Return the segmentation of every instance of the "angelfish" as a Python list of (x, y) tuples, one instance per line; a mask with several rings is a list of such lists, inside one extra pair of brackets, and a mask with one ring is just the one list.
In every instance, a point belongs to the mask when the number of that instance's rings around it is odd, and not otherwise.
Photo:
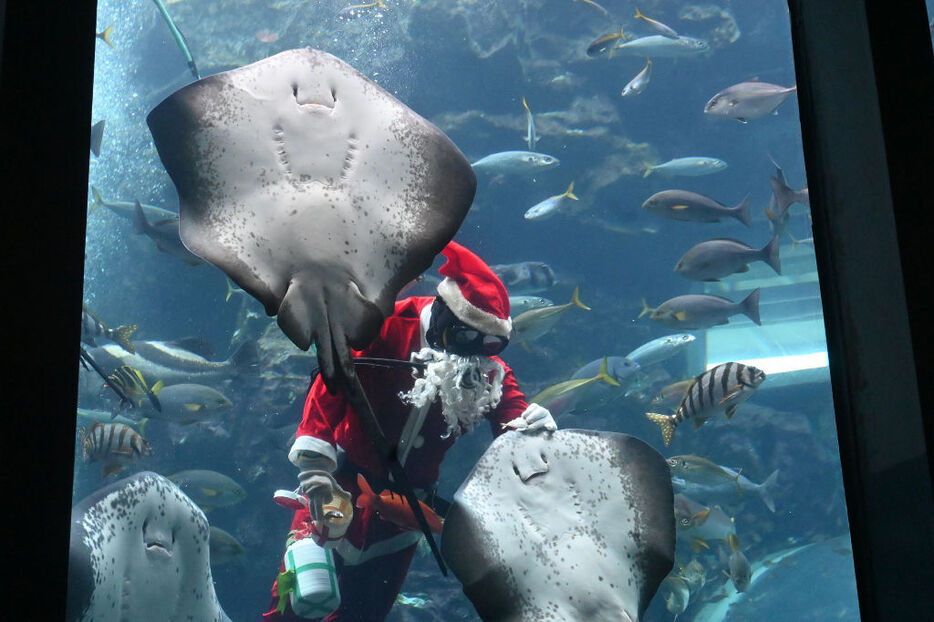
[(622, 89), (621, 94), (622, 97), (627, 97), (633, 95), (641, 94), (645, 89), (650, 81), (652, 65), (651, 59), (647, 59), (646, 66)]
[(529, 151), (533, 151), (539, 139), (534, 121), (533, 115), (524, 96), (522, 100), (523, 107), (525, 108), (527, 119), (527, 130), (525, 138)]
[(735, 362), (728, 362), (716, 366), (697, 376), (684, 396), (675, 413), (671, 415), (652, 413), (646, 413), (646, 417), (660, 427), (666, 447), (670, 445), (678, 425), (686, 420), (693, 420), (695, 429), (700, 427), (705, 421), (719, 412), (724, 411), (728, 419), (732, 417), (738, 405), (750, 397), (766, 378), (765, 373), (755, 367)]

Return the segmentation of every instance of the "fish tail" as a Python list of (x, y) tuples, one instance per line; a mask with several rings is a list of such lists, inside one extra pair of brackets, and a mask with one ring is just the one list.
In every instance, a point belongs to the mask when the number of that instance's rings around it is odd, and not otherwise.
[(643, 174), (643, 178), (645, 178), (649, 176), (654, 170), (655, 166), (647, 163), (643, 163), (646, 168)]
[(636, 6), (635, 8), (636, 12), (635, 17), (636, 18), (646, 19), (645, 18), (644, 14), (641, 13), (638, 6)]
[(651, 421), (655, 423), (660, 427), (664, 443), (667, 448), (670, 444), (674, 435), (676, 427), (673, 416), (655, 413), (646, 413), (646, 417)]
[(760, 292), (759, 288), (757, 288), (747, 296), (740, 304), (741, 312), (751, 319), (756, 325), (761, 325), (761, 322), (759, 312), (759, 298)]
[(92, 185), (91, 188), (93, 199), (93, 201), (89, 211), (93, 213), (103, 205), (104, 200), (99, 190), (96, 186)]
[(374, 492), (363, 475), (358, 473), (357, 482), (360, 492), (355, 502), (355, 506), (360, 509), (365, 509), (371, 505), (376, 496)]
[(779, 470), (777, 469), (772, 472), (766, 480), (761, 483), (757, 490), (762, 500), (770, 511), (773, 513), (776, 511), (771, 489), (775, 487)]
[(227, 292), (225, 298), (225, 302), (228, 302), (233, 294), (236, 293), (229, 279), (225, 279), (225, 280), (227, 287)]
[(531, 112), (526, 100), (526, 99), (523, 95), (522, 100), (522, 102), (523, 106), (527, 112), (527, 113), (531, 114)]
[(576, 201), (580, 199), (573, 193), (574, 181), (572, 181), (563, 196), (571, 199)]
[(609, 375), (608, 370), (608, 357), (604, 356), (600, 369), (598, 373), (597, 378), (608, 384), (615, 386), (620, 386), (620, 384), (616, 379)]
[(580, 300), (579, 295), (579, 287), (575, 287), (572, 297), (571, 303), (572, 305), (589, 311), (591, 308), (587, 306)]
[(751, 227), (750, 210), (750, 195), (747, 194), (743, 201), (733, 209), (735, 217), (748, 227)]
[(765, 248), (762, 249), (762, 258), (777, 274), (781, 275), (781, 269), (779, 253), (779, 236), (775, 235)]
[(647, 314), (651, 313), (655, 309), (650, 308), (647, 303), (643, 297), (642, 302), (643, 307), (637, 319), (641, 318)]
[[(137, 430), (140, 436), (144, 436), (146, 427), (150, 419), (145, 417), (140, 419), (137, 425)], [(151, 454), (151, 447), (150, 452)], [(148, 447), (148, 441), (147, 444)]]
[(740, 548), (740, 541), (737, 535), (732, 533), (727, 536), (727, 541), (730, 548), (733, 552), (738, 552)]
[(139, 325), (135, 324), (123, 325), (113, 328), (111, 332), (111, 339), (126, 351), (131, 353), (135, 353), (135, 349), (130, 340), (131, 336), (138, 330)]
[(113, 48), (114, 46), (110, 38), (114, 25), (112, 24), (106, 28), (103, 32), (98, 35), (109, 47)]

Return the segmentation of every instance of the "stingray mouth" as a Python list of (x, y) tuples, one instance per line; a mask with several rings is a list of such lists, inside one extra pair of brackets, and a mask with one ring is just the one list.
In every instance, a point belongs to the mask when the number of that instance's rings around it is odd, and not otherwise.
[(162, 555), (167, 557), (171, 557), (172, 553), (167, 543), (156, 541), (152, 541), (150, 542), (145, 542), (146, 549), (147, 553), (151, 554)]
[(167, 557), (171, 557), (175, 538), (174, 535), (174, 530), (168, 530), (161, 529), (157, 526), (151, 526), (148, 519), (144, 522), (142, 530), (143, 542), (147, 554)]

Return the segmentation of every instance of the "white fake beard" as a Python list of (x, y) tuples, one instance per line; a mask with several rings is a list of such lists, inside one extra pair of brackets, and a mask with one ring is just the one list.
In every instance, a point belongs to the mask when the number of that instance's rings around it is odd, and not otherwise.
[[(419, 408), (431, 403), (440, 395), (443, 415), (447, 424), (447, 430), (441, 438), (459, 435), (462, 426), (468, 432), (492, 410), (497, 406), (502, 396), (503, 367), (497, 362), (481, 355), (462, 356), (426, 347), (411, 355), (411, 361), (426, 363), (424, 370), (412, 370), (416, 380), (411, 390), (398, 394), (402, 400)], [(469, 387), (462, 386), (461, 380), (465, 375), (472, 381)], [(494, 375), (490, 381), (490, 372)]]

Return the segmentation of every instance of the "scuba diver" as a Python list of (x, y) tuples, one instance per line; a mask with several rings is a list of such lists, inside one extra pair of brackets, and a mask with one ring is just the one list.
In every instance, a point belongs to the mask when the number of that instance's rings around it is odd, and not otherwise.
[[(557, 429), (550, 411), (536, 404), (528, 404), (509, 367), (497, 356), (507, 346), (512, 327), (507, 289), (485, 262), (463, 246), (451, 241), (442, 253), (448, 261), (438, 270), (444, 278), (437, 287), (437, 297), (411, 297), (396, 301), (394, 313), (384, 321), (379, 336), (364, 350), (353, 352), (354, 357), (413, 362), (409, 365), (374, 366), (357, 364), (358, 375), (386, 438), (396, 447), (396, 454), (428, 515), (432, 508), (442, 510), (445, 503), (433, 496), (442, 458), (458, 437), (486, 418), (495, 437), (513, 428), (527, 434)], [(381, 491), (392, 491), (396, 503), (405, 504), (359, 417), (341, 391), (331, 395), (319, 375), (309, 390), (289, 460), (298, 467), (299, 491), (309, 503), (288, 506), (296, 509), (290, 532), (289, 545), (306, 537), (328, 552), (336, 573), (340, 604), (311, 614), (294, 611), (284, 594), (296, 588), (283, 586), (283, 573), (272, 587), (272, 608), (263, 618), (270, 620), (324, 619), (328, 622), (384, 621), (401, 588), (422, 533), (412, 525), (402, 525), (393, 512), (377, 513), (375, 507), (363, 502)]]

